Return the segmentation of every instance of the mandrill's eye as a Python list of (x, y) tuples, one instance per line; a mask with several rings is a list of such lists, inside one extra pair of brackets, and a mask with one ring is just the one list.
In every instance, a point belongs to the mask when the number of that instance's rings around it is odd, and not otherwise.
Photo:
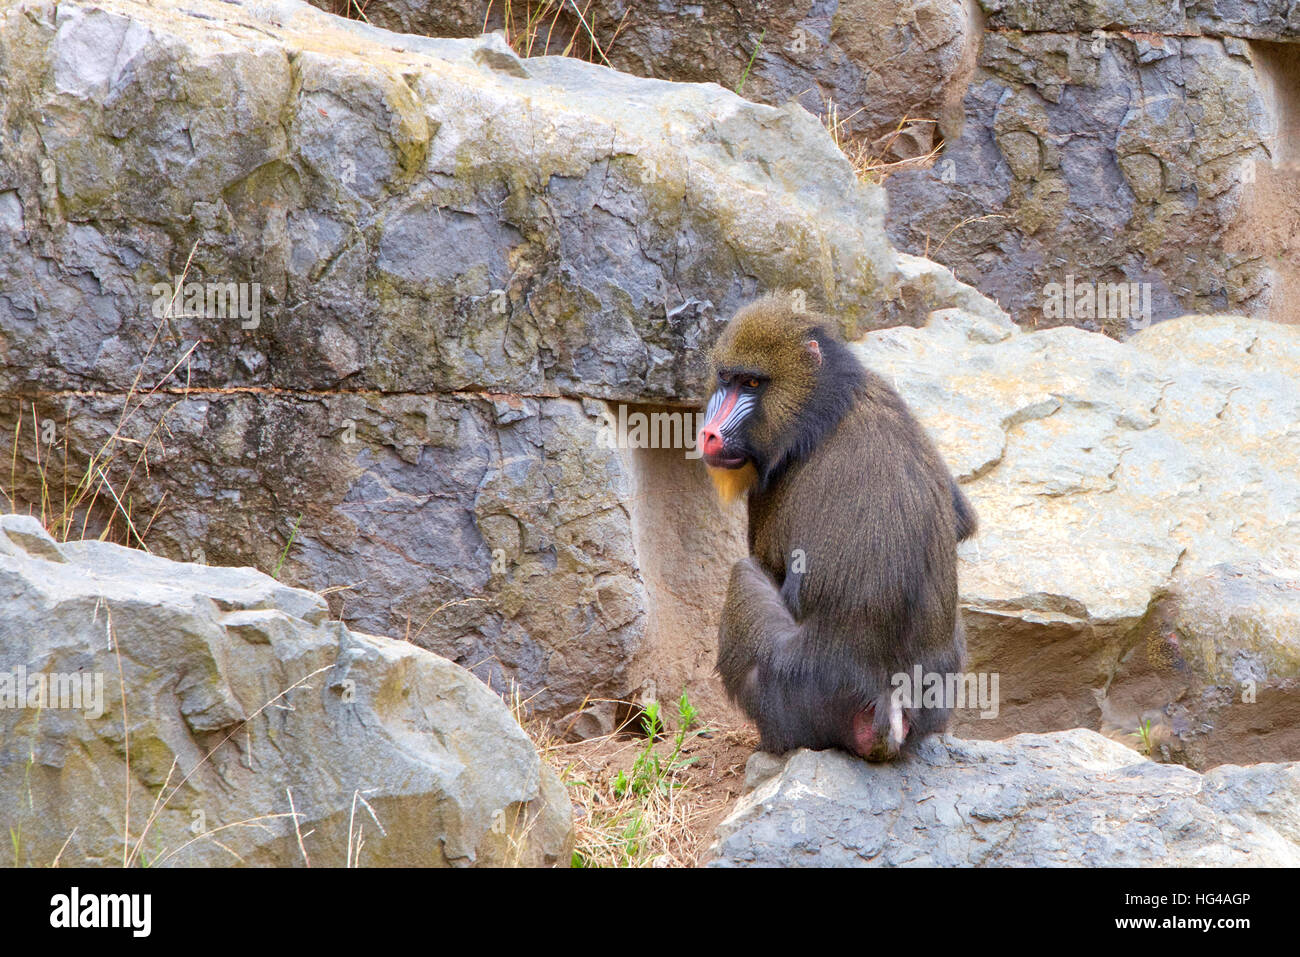
[(742, 383), (745, 388), (752, 390), (758, 389), (760, 385), (760, 380), (754, 377), (748, 377), (743, 380)]

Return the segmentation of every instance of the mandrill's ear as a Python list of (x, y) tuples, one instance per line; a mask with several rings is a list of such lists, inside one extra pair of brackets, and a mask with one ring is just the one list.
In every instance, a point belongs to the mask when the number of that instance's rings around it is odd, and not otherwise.
[(806, 349), (819, 367), (822, 363), (822, 354), (819, 344), (816, 339), (809, 339), (806, 344)]

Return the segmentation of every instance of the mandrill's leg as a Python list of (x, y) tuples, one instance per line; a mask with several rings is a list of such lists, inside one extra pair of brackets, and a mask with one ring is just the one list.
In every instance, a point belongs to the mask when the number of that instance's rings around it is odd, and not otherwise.
[(729, 695), (758, 726), (763, 750), (779, 754), (797, 747), (822, 748), (841, 747), (869, 760), (888, 760), (898, 756), (911, 729), (909, 718), (890, 690), (879, 694), (863, 708), (860, 693), (845, 688), (841, 671), (819, 660), (808, 645), (812, 638), (793, 617), (773, 581), (752, 556), (733, 565), (721, 622), (717, 668)]
[[(892, 690), (881, 694), (853, 717), (849, 748), (868, 760), (889, 760), (898, 756), (909, 735), (913, 735), (913, 743), (932, 733), (942, 733), (946, 728), (952, 715), (949, 707), (920, 707), (918, 702), (896, 696)], [(956, 615), (951, 642), (927, 656), (919, 663), (925, 673), (948, 675), (961, 672), (965, 664), (965, 634), (961, 616)]]
[(818, 749), (841, 747), (874, 761), (896, 757), (908, 732), (907, 718), (886, 693), (862, 710), (859, 697), (844, 689), (838, 672), (812, 657), (800, 624), (796, 622), (772, 579), (752, 556), (733, 565), (722, 617), (717, 668), (729, 695), (759, 727), (762, 750), (778, 754), (799, 747)]

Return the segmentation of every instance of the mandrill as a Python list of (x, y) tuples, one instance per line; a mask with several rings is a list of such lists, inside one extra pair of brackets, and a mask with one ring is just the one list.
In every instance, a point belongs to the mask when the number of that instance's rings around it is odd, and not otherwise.
[(774, 294), (747, 306), (731, 319), (711, 354), (716, 383), (697, 442), (711, 477), (725, 501), (747, 494), (749, 556), (732, 568), (720, 628), (717, 667), (728, 694), (757, 725), (765, 752), (838, 747), (875, 761), (894, 758), (907, 743), (947, 727), (950, 707), (921, 707), (890, 684), (894, 675), (957, 673), (964, 665), (965, 641), (957, 606), (956, 544), (976, 531), (976, 515), (929, 438), (894, 389), (862, 366), (833, 332), (829, 318), (795, 308), (794, 297)]

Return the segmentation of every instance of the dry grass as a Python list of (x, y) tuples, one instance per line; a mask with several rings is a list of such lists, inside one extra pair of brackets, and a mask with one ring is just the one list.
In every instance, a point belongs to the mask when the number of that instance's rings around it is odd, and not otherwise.
[[(591, 11), (591, 0), (580, 8), (576, 0), (539, 0), (535, 2), (514, 3), (509, 0), (503, 0), (501, 7), (502, 22), (507, 43), (522, 57), (553, 55), (572, 56), (589, 61), (610, 65), (607, 54), (624, 28), (631, 10), (630, 6), (621, 19), (610, 27), (603, 43), (597, 35), (607, 29), (598, 24), (598, 14)], [(483, 29), (487, 31), (495, 1), (488, 6)], [(561, 23), (575, 18), (577, 23)], [(564, 46), (552, 46), (562, 42)]]
[[(119, 541), (148, 550), (144, 538), (166, 499), (162, 495), (142, 528), (133, 513), (131, 487), (139, 475), (148, 475), (150, 449), (162, 450), (167, 418), (185, 396), (168, 405), (143, 441), (126, 434), (128, 425), (144, 405), (185, 366), (188, 386), (188, 362), (200, 342), (194, 341), (153, 386), (146, 389), (141, 381), (163, 329), (171, 323), (198, 244), (191, 249), (173, 297), (159, 320), (124, 400), (120, 415), (112, 433), (76, 472), (70, 472), (70, 417), (67, 413), (61, 426), (62, 444), (58, 440), (59, 426), (49, 430), (50, 420), (39, 421), (35, 399), (30, 404), (31, 439), (24, 437), (25, 403), (20, 399), (12, 439), (8, 488), (0, 485), (0, 496), (8, 512), (18, 512), (23, 501), (28, 514), (35, 516), (55, 540), (85, 539), (89, 522), (100, 506), (109, 511), (98, 539)], [(19, 450), (23, 441), (31, 441), (37, 488), (34, 502), (25, 500), (18, 485)], [(62, 463), (55, 465), (55, 452), (60, 449)], [(51, 431), (50, 439), (43, 442), (42, 432)]]
[[(861, 109), (842, 117), (834, 101), (827, 99), (821, 119), (836, 145), (849, 160), (859, 181), (873, 185), (883, 185), (888, 176), (899, 171), (925, 169), (932, 166), (941, 152), (944, 144), (940, 139), (926, 152), (917, 156), (890, 160), (886, 159), (893, 151), (897, 141), (917, 125), (934, 124), (935, 120), (917, 119), (906, 116), (884, 137), (874, 140), (851, 133), (847, 124)], [(978, 222), (1010, 218), (1003, 214), (987, 214), (965, 218), (955, 224), (932, 247), (932, 237), (927, 233), (925, 247), (921, 254), (925, 258), (929, 258), (940, 250), (956, 231)]]
[(352, 19), (370, 23), (366, 13), (370, 0), (336, 0), (332, 12), (347, 19)]
[[(524, 717), (524, 704), (514, 694), (508, 701), (544, 761), (558, 773), (573, 803), (575, 824), (574, 867), (697, 867), (712, 840), (715, 825), (732, 804), (744, 763), (715, 760), (712, 751), (737, 747), (747, 755), (752, 743), (746, 733), (729, 730), (695, 728), (683, 718), (680, 701), (678, 719), (684, 726), (674, 733), (665, 731), (656, 718), (657, 733), (653, 741), (645, 733), (645, 714), (634, 733), (614, 733), (577, 742), (564, 742), (550, 724)], [(727, 787), (717, 788), (719, 780), (726, 780)]]
[[(592, 0), (588, 0), (580, 6), (576, 0), (526, 0), (522, 3), (511, 0), (492, 0), (487, 5), (481, 31), (487, 34), (497, 12), (506, 41), (520, 57), (552, 55), (570, 56), (610, 66), (608, 54), (624, 28), (631, 10), (630, 6), (617, 23), (600, 24), (598, 11), (592, 11)], [(370, 22), (366, 12), (371, 0), (334, 0), (333, 13), (346, 18)]]
[(978, 216), (968, 217), (953, 225), (944, 235), (937, 244), (931, 247), (931, 236), (927, 233), (925, 246), (922, 254), (924, 258), (931, 258), (932, 252), (937, 253), (956, 231), (974, 223), (991, 220), (1010, 219), (1007, 214), (985, 214)]
[(827, 99), (821, 118), (836, 145), (849, 160), (860, 182), (881, 186), (890, 174), (904, 170), (929, 168), (942, 150), (942, 141), (937, 142), (928, 152), (918, 156), (891, 160), (887, 159), (893, 152), (899, 140), (917, 126), (934, 125), (937, 121), (906, 116), (886, 136), (873, 139), (852, 133), (848, 123), (860, 112), (861, 108), (843, 117), (833, 99)]
[[(631, 765), (645, 746), (644, 739), (618, 739), (612, 736), (554, 748), (544, 756), (559, 768), (575, 808), (575, 864), (586, 867), (696, 866), (701, 842), (698, 826), (711, 817), (712, 809), (695, 801), (691, 781), (680, 770), (667, 773), (661, 786), (654, 786), (639, 794), (628, 788), (620, 796), (616, 789), (617, 775), (628, 771), (619, 765)], [(661, 759), (667, 758), (668, 741), (653, 745)]]

